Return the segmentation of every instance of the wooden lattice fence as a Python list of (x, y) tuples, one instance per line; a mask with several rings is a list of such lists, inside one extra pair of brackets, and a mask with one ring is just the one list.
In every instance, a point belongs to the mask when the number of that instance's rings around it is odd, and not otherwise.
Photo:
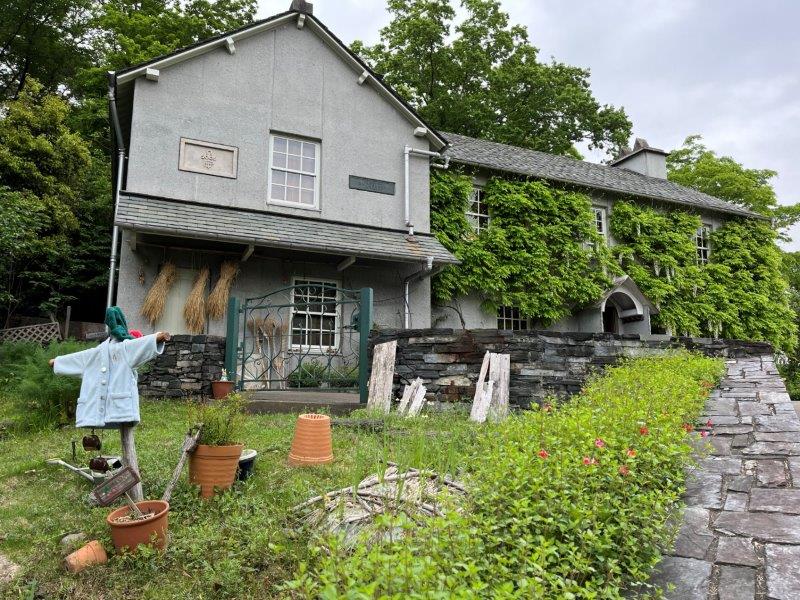
[(56, 322), (42, 324), (30, 325), (5, 329), (0, 329), (0, 342), (16, 342), (25, 341), (45, 344), (55, 340), (56, 341), (61, 339), (59, 324)]

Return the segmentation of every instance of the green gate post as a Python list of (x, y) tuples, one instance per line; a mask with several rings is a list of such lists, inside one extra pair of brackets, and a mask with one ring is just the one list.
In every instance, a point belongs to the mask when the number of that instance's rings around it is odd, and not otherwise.
[[(226, 346), (225, 353), (225, 368), (228, 378), (235, 381), (236, 377), (236, 372), (239, 337), (239, 299), (231, 295), (228, 302), (227, 313)], [(236, 388), (239, 389), (238, 383)]]
[(360, 293), (359, 330), (359, 385), (360, 403), (366, 404), (368, 399), (368, 388), (367, 384), (368, 366), (368, 348), (370, 331), (372, 322), (373, 300), (373, 292), (372, 288), (361, 288)]

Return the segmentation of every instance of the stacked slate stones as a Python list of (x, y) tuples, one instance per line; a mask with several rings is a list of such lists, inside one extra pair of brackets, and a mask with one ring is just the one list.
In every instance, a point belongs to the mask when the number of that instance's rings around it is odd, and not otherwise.
[(211, 395), (211, 381), (218, 380), (222, 373), (226, 341), (224, 337), (205, 335), (175, 335), (165, 346), (164, 353), (160, 355), (139, 374), (139, 390), (141, 395), (153, 397), (174, 397), (207, 396)]
[(674, 548), (660, 563), (652, 582), (665, 586), (670, 583), (676, 587), (664, 595), (668, 598), (690, 600), (694, 598), (705, 600), (768, 599), (787, 600), (800, 598), (800, 422), (771, 356), (743, 358), (727, 362), (727, 375), (718, 389), (713, 391), (707, 403), (707, 417), (711, 422), (708, 437), (697, 439), (711, 444), (711, 454), (700, 460), (697, 468), (689, 477), (685, 498), (686, 506)]

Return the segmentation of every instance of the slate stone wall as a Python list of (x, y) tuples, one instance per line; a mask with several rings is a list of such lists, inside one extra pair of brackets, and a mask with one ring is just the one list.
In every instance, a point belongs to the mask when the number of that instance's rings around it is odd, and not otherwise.
[(471, 402), (476, 381), (485, 352), (509, 353), (511, 357), (510, 399), (512, 405), (526, 407), (549, 396), (569, 396), (579, 391), (588, 376), (625, 357), (659, 354), (671, 348), (696, 349), (713, 356), (740, 357), (770, 354), (774, 351), (769, 344), (730, 340), (717, 340), (693, 338), (676, 338), (661, 340), (640, 340), (638, 335), (626, 335), (532, 331), (519, 332), (483, 330), (424, 329), (420, 330), (385, 330), (372, 332), (370, 345), (396, 339), (398, 343), (395, 377), (395, 390), (398, 395), (400, 388), (416, 377), (422, 377), (428, 390), (428, 399), (444, 403)]
[(224, 337), (205, 335), (176, 335), (166, 344), (164, 352), (139, 372), (139, 387), (140, 395), (154, 397), (174, 397), (207, 396), (211, 395), (211, 381), (219, 379), (222, 373), (226, 341)]

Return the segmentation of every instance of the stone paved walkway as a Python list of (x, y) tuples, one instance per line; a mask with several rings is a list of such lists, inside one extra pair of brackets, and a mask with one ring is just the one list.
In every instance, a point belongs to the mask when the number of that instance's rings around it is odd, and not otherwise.
[(689, 477), (685, 499), (687, 505), (673, 552), (662, 560), (652, 581), (660, 585), (674, 584), (675, 589), (665, 591), (665, 597), (677, 600), (800, 600), (800, 422), (771, 356), (734, 359), (727, 363), (727, 375), (710, 396), (706, 406), (708, 417), (713, 423), (706, 441), (713, 446), (712, 452)]

